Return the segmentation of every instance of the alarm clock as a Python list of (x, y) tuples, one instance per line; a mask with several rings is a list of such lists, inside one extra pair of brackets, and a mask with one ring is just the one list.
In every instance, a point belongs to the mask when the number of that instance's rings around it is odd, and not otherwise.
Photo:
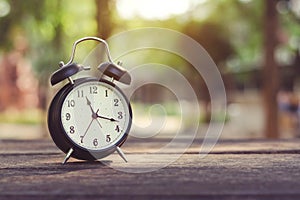
[[(127, 70), (112, 61), (108, 46), (105, 40), (95, 37), (86, 37), (76, 41), (73, 45), (73, 48), (70, 60), (65, 64), (61, 61), (59, 64), (60, 68), (51, 75), (51, 86), (55, 85), (65, 80), (69, 80), (56, 94), (50, 104), (48, 112), (48, 128), (51, 136), (54, 142), (59, 149), (66, 154), (65, 158), (62, 163), (65, 164), (70, 157), (82, 160), (97, 160), (105, 157), (116, 151), (127, 162), (125, 156), (120, 147), (125, 141), (129, 133), (132, 122), (132, 111), (129, 101), (123, 92), (114, 82), (117, 81), (129, 85), (131, 81), (131, 77)], [(90, 77), (79, 78), (73, 81), (72, 76), (83, 70), (90, 70), (90, 67), (81, 65), (73, 62), (74, 57), (77, 44), (87, 40), (94, 40), (103, 43), (106, 49), (106, 53), (108, 57), (108, 61), (99, 65), (98, 69), (102, 74), (100, 78)]]

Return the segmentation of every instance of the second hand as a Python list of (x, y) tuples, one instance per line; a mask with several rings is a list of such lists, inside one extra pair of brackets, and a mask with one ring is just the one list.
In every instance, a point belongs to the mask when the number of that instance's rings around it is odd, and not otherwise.
[(94, 120), (94, 117), (89, 124), (83, 136), (79, 136), (81, 137), (81, 143), (83, 143), (83, 140), (89, 129), (91, 125)]

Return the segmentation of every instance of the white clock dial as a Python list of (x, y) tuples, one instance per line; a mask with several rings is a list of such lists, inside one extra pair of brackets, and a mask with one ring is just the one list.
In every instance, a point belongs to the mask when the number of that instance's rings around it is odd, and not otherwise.
[(61, 119), (63, 127), (67, 135), (76, 145), (89, 150), (103, 150), (112, 147), (122, 139), (130, 127), (131, 119), (131, 115), (128, 103), (122, 93), (116, 88), (105, 82), (89, 81), (76, 86), (66, 97), (63, 103), (61, 113)]

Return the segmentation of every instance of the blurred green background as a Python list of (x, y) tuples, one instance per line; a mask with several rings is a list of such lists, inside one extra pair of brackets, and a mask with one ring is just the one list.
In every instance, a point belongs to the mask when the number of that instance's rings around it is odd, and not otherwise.
[[(276, 0), (272, 1), (250, 0), (112, 0), (25, 0), (0, 0), (0, 138), (16, 138), (27, 139), (48, 137), (46, 126), (46, 113), (49, 102), (58, 88), (51, 89), (49, 82), (49, 77), (58, 67), (58, 61), (67, 61), (70, 55), (73, 42), (81, 37), (90, 36), (96, 36), (106, 39), (121, 32), (133, 29), (147, 27), (158, 27), (176, 30), (190, 36), (202, 45), (209, 53), (219, 68), (226, 88), (228, 105), (228, 112), (224, 118), (224, 113), (211, 114), (209, 109), (210, 101), (205, 85), (200, 77), (195, 76), (187, 63), (173, 56), (156, 55), (156, 52), (148, 51), (148, 57), (156, 57), (156, 62), (172, 66), (183, 74), (191, 83), (198, 94), (199, 104), (202, 110), (200, 120), (202, 130), (206, 128), (212, 115), (214, 121), (225, 120), (225, 126), (221, 138), (291, 138), (300, 136), (299, 120), (300, 112), (298, 107), (300, 90), (299, 74), (300, 70), (300, 0)], [(133, 100), (134, 107), (139, 117), (135, 123), (143, 123), (143, 117), (141, 113), (147, 113), (154, 103), (163, 102), (170, 121), (170, 128), (165, 128), (168, 133), (174, 131), (178, 109), (172, 98), (163, 98), (167, 95), (153, 95), (156, 90), (163, 90), (154, 86), (149, 88), (141, 88)], [(75, 58), (80, 61), (92, 50), (94, 44), (81, 45)], [(153, 116), (159, 116), (161, 112), (154, 109)]]

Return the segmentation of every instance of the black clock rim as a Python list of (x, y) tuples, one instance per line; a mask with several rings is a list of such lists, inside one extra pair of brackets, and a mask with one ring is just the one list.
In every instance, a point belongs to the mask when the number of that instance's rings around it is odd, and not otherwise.
[[(99, 80), (95, 78), (89, 78), (81, 78), (74, 81), (74, 84), (69, 83), (60, 90), (58, 92), (53, 99), (49, 107), (48, 114), (48, 128), (51, 136), (54, 142), (59, 149), (66, 153), (67, 153), (72, 147), (74, 151), (71, 156), (78, 159), (85, 160), (96, 160), (107, 156), (115, 151), (116, 147), (120, 147), (124, 143), (128, 136), (132, 123), (132, 111), (130, 103), (128, 99), (122, 90), (118, 86), (111, 82), (104, 79)], [(129, 113), (129, 117), (130, 117), (128, 126), (123, 135), (115, 144), (109, 147), (99, 150), (87, 150), (86, 148), (82, 147), (76, 143), (69, 137), (65, 131), (61, 122), (61, 114), (62, 104), (67, 96), (72, 90), (76, 88), (82, 84), (89, 82), (102, 82), (108, 84), (118, 90), (125, 100), (128, 107)]]

